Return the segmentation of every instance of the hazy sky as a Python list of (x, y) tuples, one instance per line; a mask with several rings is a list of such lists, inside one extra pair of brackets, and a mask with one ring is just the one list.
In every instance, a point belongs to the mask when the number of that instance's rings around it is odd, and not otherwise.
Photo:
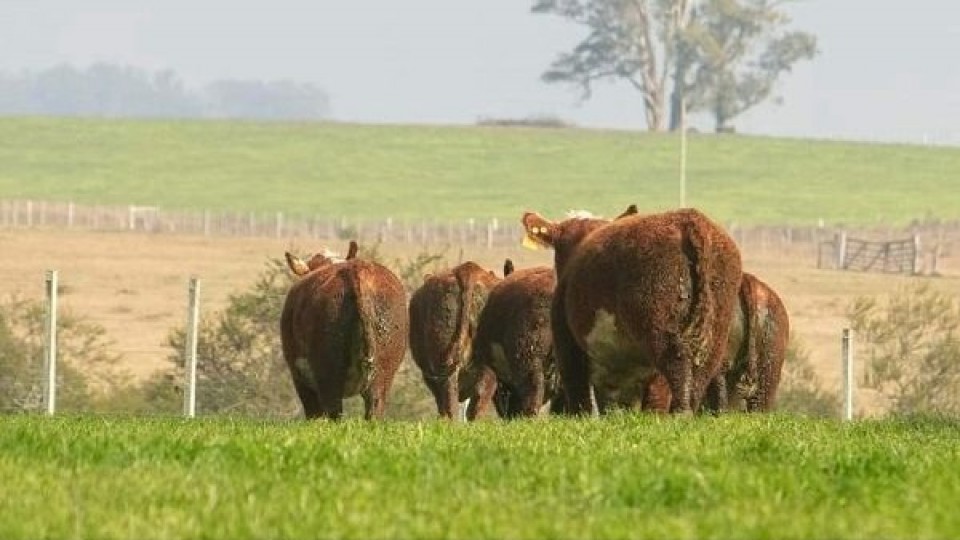
[[(128, 64), (152, 70), (173, 68), (191, 88), (222, 78), (292, 79), (313, 82), (329, 93), (333, 118), (344, 121), (407, 123), (472, 123), (479, 117), (557, 116), (584, 126), (635, 129), (644, 127), (639, 94), (624, 84), (601, 84), (590, 101), (580, 103), (575, 89), (542, 83), (538, 77), (558, 52), (568, 49), (584, 35), (582, 29), (558, 17), (531, 14), (528, 0), (0, 0), (0, 71), (41, 70), (66, 61), (81, 68), (97, 61)], [(733, 122), (742, 133), (960, 144), (960, 2), (951, 0), (803, 0), (788, 5), (795, 27), (818, 35), (821, 54), (784, 77), (779, 88), (785, 104), (760, 107)], [(712, 123), (701, 120), (699, 128), (711, 129)]]

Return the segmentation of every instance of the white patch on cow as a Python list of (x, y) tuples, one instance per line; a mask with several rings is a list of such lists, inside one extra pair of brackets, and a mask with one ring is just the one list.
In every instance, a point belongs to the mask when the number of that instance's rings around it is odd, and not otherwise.
[(345, 262), (346, 259), (339, 253), (331, 250), (324, 246), (319, 253), (322, 256), (327, 259), (332, 263), (338, 263)]
[(611, 401), (626, 404), (638, 399), (645, 387), (645, 381), (652, 373), (652, 367), (643, 356), (641, 348), (617, 329), (616, 316), (602, 309), (595, 313), (594, 324), (586, 338), (587, 353), (591, 360), (591, 383), (604, 391)]
[(607, 311), (601, 309), (595, 313), (594, 324), (586, 338), (586, 342), (589, 355), (593, 358), (595, 362), (602, 364), (607, 364), (614, 358), (618, 356), (617, 352), (620, 348), (615, 316)]
[(596, 219), (600, 218), (600, 217), (587, 210), (576, 210), (572, 209), (567, 211), (566, 216), (569, 219)]

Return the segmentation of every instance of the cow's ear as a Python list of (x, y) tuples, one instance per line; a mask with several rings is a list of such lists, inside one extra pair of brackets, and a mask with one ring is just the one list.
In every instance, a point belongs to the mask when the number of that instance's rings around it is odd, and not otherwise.
[(309, 266), (302, 260), (289, 252), (285, 252), (285, 258), (288, 266), (293, 273), (298, 276), (303, 276), (309, 272)]
[(638, 207), (634, 204), (631, 204), (614, 220), (637, 214), (639, 213)]
[(525, 212), (522, 218), (522, 222), (525, 230), (525, 234), (522, 242), (522, 246), (532, 249), (552, 248), (554, 245), (556, 229), (556, 224), (546, 219), (534, 212)]
[(511, 259), (507, 258), (504, 263), (503, 272), (504, 278), (514, 272), (514, 264)]
[(355, 241), (351, 240), (349, 244), (348, 252), (346, 256), (345, 260), (350, 260), (356, 257), (358, 250), (358, 245)]

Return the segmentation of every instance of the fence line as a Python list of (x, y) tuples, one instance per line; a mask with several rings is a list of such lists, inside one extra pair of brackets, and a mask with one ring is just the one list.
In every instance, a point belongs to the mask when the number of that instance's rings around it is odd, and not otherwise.
[[(31, 228), (38, 227), (116, 231), (135, 231), (162, 234), (184, 234), (214, 236), (333, 239), (366, 241), (417, 243), (427, 245), (447, 244), (476, 245), (489, 247), (515, 246), (523, 234), (519, 222), (503, 222), (496, 218), (440, 221), (436, 219), (350, 219), (345, 216), (295, 215), (282, 213), (194, 210), (168, 210), (153, 206), (131, 205), (80, 205), (73, 202), (15, 200), (0, 200), (0, 228)], [(930, 251), (946, 256), (955, 240), (960, 240), (960, 221), (920, 220), (904, 227), (882, 226), (849, 228), (819, 224), (807, 226), (741, 226), (734, 222), (726, 223), (726, 229), (740, 245), (756, 246), (763, 250), (791, 247), (807, 247), (818, 250), (843, 229), (864, 239), (917, 236)]]
[[(185, 346), (185, 371), (183, 416), (190, 418), (195, 417), (197, 402), (198, 330), (200, 314), (199, 295), (199, 277), (191, 276), (188, 283), (187, 318)], [(57, 387), (56, 368), (57, 359), (56, 332), (58, 315), (57, 292), (58, 270), (48, 270), (46, 274), (45, 287), (47, 294), (47, 309), (44, 315), (44, 331), (45, 335), (43, 400), (46, 414), (51, 415), (55, 414), (55, 399)], [(848, 421), (852, 420), (854, 415), (854, 392), (853, 330), (843, 327), (841, 335), (841, 367), (842, 381), (841, 386), (842, 408), (839, 412), (842, 419)], [(21, 404), (21, 410), (29, 411), (38, 409), (27, 404)], [(462, 404), (465, 410), (466, 404)]]

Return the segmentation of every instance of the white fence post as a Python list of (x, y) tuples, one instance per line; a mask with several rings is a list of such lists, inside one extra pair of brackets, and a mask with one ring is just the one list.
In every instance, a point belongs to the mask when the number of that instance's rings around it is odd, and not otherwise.
[(836, 245), (837, 269), (841, 270), (845, 269), (845, 263), (847, 248), (847, 235), (846, 231), (841, 231), (836, 238)]
[(185, 347), (186, 377), (187, 375), (184, 408), (184, 412), (187, 417), (194, 418), (196, 411), (196, 385), (198, 326), (199, 312), (199, 279), (195, 276), (191, 276), (189, 283), (188, 318)]
[(843, 420), (848, 421), (852, 420), (853, 416), (853, 395), (854, 391), (853, 362), (853, 334), (852, 330), (848, 328), (844, 328), (842, 334), (842, 365), (843, 387)]
[(47, 415), (51, 415), (55, 413), (56, 390), (57, 319), (58, 277), (58, 270), (48, 270), (45, 279), (47, 302), (47, 308), (45, 328), (45, 344), (44, 348), (45, 370), (44, 401)]
[(921, 272), (922, 258), (920, 236), (914, 233), (912, 239), (913, 255), (911, 274), (918, 274)]

